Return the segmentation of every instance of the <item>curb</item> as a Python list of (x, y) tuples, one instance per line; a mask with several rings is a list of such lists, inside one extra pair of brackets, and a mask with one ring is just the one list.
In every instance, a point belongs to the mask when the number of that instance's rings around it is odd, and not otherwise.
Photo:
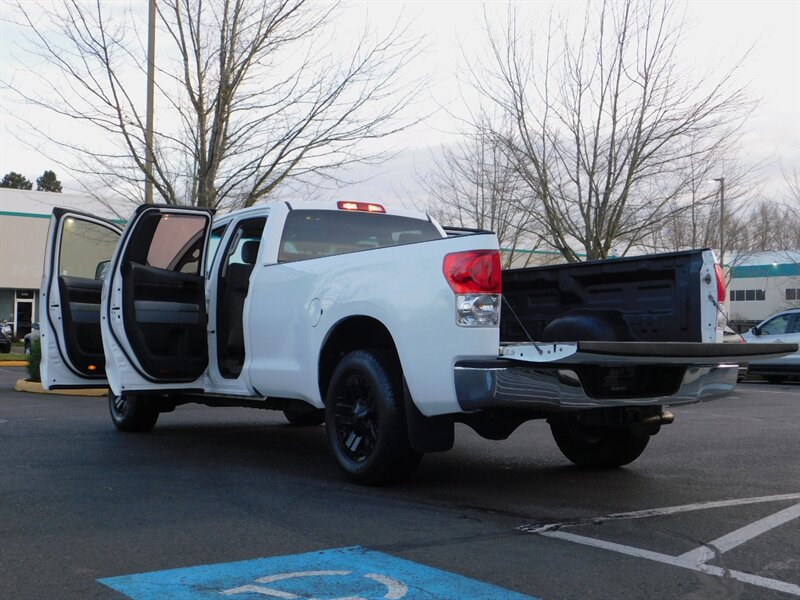
[(28, 365), (28, 361), (21, 361), (17, 360), (15, 361), (0, 361), (0, 367), (23, 367)]
[(20, 378), (15, 385), (15, 390), (21, 392), (71, 396), (88, 396), (97, 397), (106, 396), (109, 390), (105, 389), (66, 389), (45, 391), (40, 382), (30, 382)]

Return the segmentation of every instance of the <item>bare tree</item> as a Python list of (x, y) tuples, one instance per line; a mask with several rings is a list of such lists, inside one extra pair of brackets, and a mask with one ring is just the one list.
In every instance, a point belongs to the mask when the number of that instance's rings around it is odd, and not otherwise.
[(800, 250), (800, 212), (791, 206), (777, 201), (765, 201), (757, 205), (747, 214), (746, 237), (742, 246), (746, 251), (757, 252), (771, 251), (782, 252), (794, 250)]
[[(376, 162), (387, 158), (385, 152), (363, 149), (363, 141), (388, 136), (415, 121), (401, 116), (424, 82), (403, 77), (404, 68), (416, 54), (418, 45), (399, 24), (382, 37), (366, 29), (354, 39), (349, 54), (333, 53), (337, 5), (303, 0), (270, 0), (262, 2), (243, 0), (160, 0), (157, 5), (159, 27), (157, 88), (159, 98), (169, 106), (157, 112), (152, 180), (156, 194), (166, 203), (228, 208), (249, 206), (287, 183), (321, 179), (336, 183), (341, 168), (359, 162)], [(30, 122), (45, 139), (56, 142), (69, 168), (102, 189), (140, 202), (145, 176), (144, 84), (146, 55), (138, 26), (142, 16), (113, 4), (61, 0), (61, 4), (31, 8), (30, 3), (17, 3), (19, 22), (29, 31), (32, 55), (50, 67), (35, 90), (6, 82), (23, 101), (65, 118), (79, 121), (103, 136), (103, 143), (60, 137)]]
[(688, 177), (685, 166), (689, 159), (706, 164), (723, 149), (752, 107), (742, 89), (733, 85), (733, 71), (693, 78), (677, 58), (684, 28), (670, 0), (648, 2), (626, 1), (587, 5), (583, 26), (575, 31), (568, 22), (551, 21), (542, 35), (519, 19), (516, 6), (511, 7), (504, 30), (486, 26), (490, 44), (490, 60), (472, 71), (472, 80), (489, 105), (515, 126), (511, 134), (502, 129), (493, 132), (496, 141), (529, 189), (518, 208), (527, 212), (538, 231), (570, 261), (579, 260), (581, 246), (587, 259), (607, 257), (617, 243), (624, 254), (676, 212), (686, 210), (692, 203), (676, 202), (686, 196)]
[(517, 210), (524, 188), (519, 175), (490, 135), (481, 129), (465, 133), (456, 145), (444, 147), (434, 159), (435, 165), (430, 173), (420, 178), (421, 186), (427, 195), (426, 204), (428, 212), (445, 225), (489, 230), (495, 232), (501, 246), (503, 267), (528, 265), (540, 241), (530, 234), (531, 217), (525, 212)]
[[(676, 250), (695, 248), (713, 248), (726, 258), (726, 264), (732, 265), (738, 260), (743, 260), (749, 245), (750, 231), (749, 225), (754, 206), (761, 202), (763, 194), (760, 176), (763, 162), (748, 164), (738, 156), (737, 149), (738, 137), (732, 137), (727, 144), (723, 145), (711, 156), (689, 156), (680, 172), (680, 179), (686, 182), (684, 191), (680, 196), (670, 199), (663, 218), (659, 224), (640, 241), (640, 245), (653, 251)], [(724, 179), (724, 208), (722, 201), (720, 179)]]

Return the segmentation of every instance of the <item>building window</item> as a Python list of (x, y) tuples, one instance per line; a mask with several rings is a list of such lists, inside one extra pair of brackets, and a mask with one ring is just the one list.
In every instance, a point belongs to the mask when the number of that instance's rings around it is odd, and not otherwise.
[[(751, 290), (731, 290), (731, 301), (765, 301), (765, 289), (753, 289)], [(798, 293), (798, 297), (800, 298), (800, 293)]]
[(796, 288), (787, 288), (785, 291), (785, 300), (800, 300), (800, 289)]

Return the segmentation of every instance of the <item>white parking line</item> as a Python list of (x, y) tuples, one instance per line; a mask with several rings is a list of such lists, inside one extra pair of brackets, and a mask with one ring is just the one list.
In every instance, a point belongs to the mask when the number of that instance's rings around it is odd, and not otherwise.
[(796, 518), (800, 517), (800, 503), (792, 506), (709, 542), (702, 546), (678, 557), (682, 561), (694, 564), (704, 563), (718, 555), (738, 546), (764, 533)]
[(559, 529), (566, 526), (573, 526), (589, 524), (598, 524), (610, 521), (635, 519), (676, 514), (693, 511), (744, 505), (782, 501), (800, 500), (800, 493), (785, 494), (699, 503), (618, 513), (597, 517), (579, 518), (569, 521), (546, 524), (524, 524), (517, 529), (529, 533), (541, 533)]
[(764, 588), (800, 596), (800, 585), (707, 564), (712, 559), (800, 516), (800, 503), (791, 506), (727, 534), (679, 556), (673, 556), (649, 550), (556, 530), (561, 528), (600, 523), (614, 520), (633, 519), (676, 514), (705, 509), (800, 499), (800, 493), (779, 495), (692, 504), (612, 514), (606, 516), (538, 526), (525, 524), (517, 529), (530, 533), (619, 553), (725, 578), (730, 578)]

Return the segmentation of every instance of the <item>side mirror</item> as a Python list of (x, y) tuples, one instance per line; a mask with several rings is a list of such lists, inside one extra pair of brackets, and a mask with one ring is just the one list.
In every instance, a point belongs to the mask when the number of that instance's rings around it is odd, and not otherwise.
[(761, 335), (761, 331), (758, 326), (753, 326), (750, 331), (755, 335), (757, 336)]

